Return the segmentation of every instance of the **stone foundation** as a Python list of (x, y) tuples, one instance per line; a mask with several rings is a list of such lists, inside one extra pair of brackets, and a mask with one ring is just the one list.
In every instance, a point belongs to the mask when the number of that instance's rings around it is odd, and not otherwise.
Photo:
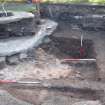
[(30, 13), (24, 12), (19, 13), (17, 12), (7, 12), (7, 14), (3, 15), (5, 14), (1, 12), (0, 25), (0, 38), (7, 38), (13, 36), (19, 36), (30, 35), (34, 35), (35, 33), (35, 31), (34, 24), (35, 26), (34, 21), (34, 15)]
[(71, 24), (75, 24), (79, 26), (81, 28), (86, 29), (84, 28), (89, 28), (89, 30), (94, 28), (96, 30), (98, 29), (105, 30), (105, 10), (104, 12), (105, 7), (104, 6), (94, 5), (85, 5), (81, 4), (79, 5), (73, 4), (75, 5), (71, 4), (42, 4), (41, 7), (41, 11), (42, 17), (48, 17), (58, 21), (63, 21), (68, 23), (69, 22)]

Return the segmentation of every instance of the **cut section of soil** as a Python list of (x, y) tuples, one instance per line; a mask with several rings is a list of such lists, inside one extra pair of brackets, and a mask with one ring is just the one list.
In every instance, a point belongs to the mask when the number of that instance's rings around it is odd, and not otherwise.
[[(78, 59), (92, 59), (94, 58), (95, 60), (96, 55), (94, 49), (93, 43), (92, 40), (86, 39), (83, 40), (83, 46), (81, 49), (81, 43), (80, 39), (67, 38), (59, 37), (50, 37), (51, 41), (48, 43), (41, 45), (41, 48), (47, 53), (52, 55), (56, 58), (62, 61), (62, 60), (67, 59), (74, 59), (73, 61), (69, 60), (71, 61), (63, 62), (67, 64), (68, 64), (74, 68), (74, 71), (79, 72), (82, 76), (84, 78), (90, 80), (98, 80), (99, 76), (98, 74), (98, 70), (97, 63), (93, 61), (91, 62), (85, 61), (87, 62), (83, 61), (79, 61)], [(81, 50), (82, 48), (83, 52), (81, 54)], [(76, 59), (78, 60), (75, 60)]]
[(51, 42), (43, 45), (41, 46), (45, 51), (49, 51), (49, 53), (56, 54), (54, 55), (58, 58), (65, 58), (80, 59), (86, 59), (95, 58), (95, 55), (97, 54), (95, 54), (92, 40), (86, 39), (83, 40), (83, 45), (81, 48), (81, 43), (80, 39), (76, 39), (70, 38), (66, 39), (68, 38), (58, 37), (51, 37)]

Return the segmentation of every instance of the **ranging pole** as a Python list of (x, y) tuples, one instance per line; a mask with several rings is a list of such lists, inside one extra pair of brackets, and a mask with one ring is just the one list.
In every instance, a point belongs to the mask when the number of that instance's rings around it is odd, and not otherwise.
[(32, 3), (36, 3), (36, 8), (38, 13), (38, 17), (40, 20), (40, 4), (42, 0), (32, 0)]

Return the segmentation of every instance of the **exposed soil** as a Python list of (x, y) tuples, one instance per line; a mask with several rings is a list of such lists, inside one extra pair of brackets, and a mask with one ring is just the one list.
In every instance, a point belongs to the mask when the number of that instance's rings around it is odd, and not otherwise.
[[(37, 89), (39, 88), (33, 89), (26, 89), (18, 88), (20, 89), (16, 88), (18, 89), (14, 88), (11, 88), (7, 89), (9, 93), (10, 93), (17, 98), (23, 100), (27, 102), (29, 102), (34, 105), (39, 105), (43, 103), (45, 103), (50, 100), (50, 101), (54, 99), (55, 101), (52, 102), (53, 104), (56, 103), (54, 104), (58, 103), (61, 104), (61, 105), (65, 105), (66, 104), (62, 104), (64, 103), (67, 103), (66, 105), (69, 105), (69, 104), (72, 105), (73, 103), (85, 100), (99, 100), (100, 98), (100, 93), (102, 93), (101, 91), (97, 92), (88, 90), (72, 89), (67, 88), (59, 89), (60, 88), (44, 89), (43, 88), (39, 89), (41, 88)], [(62, 103), (60, 103), (61, 101), (61, 100), (63, 100)], [(52, 103), (50, 102), (49, 102), (50, 105)]]
[[(87, 39), (83, 40), (83, 48), (84, 50), (83, 55), (81, 55), (80, 50), (81, 46), (80, 45), (80, 41), (81, 40), (77, 39), (70, 38), (70, 40), (66, 38), (59, 37), (51, 37), (50, 40), (50, 42), (40, 45), (40, 48), (37, 49), (32, 51), (31, 54), (29, 52), (29, 58), (24, 59), (20, 59), (20, 63), (16, 65), (12, 66), (8, 66), (2, 70), (0, 72), (1, 75), (0, 78), (5, 79), (15, 80), (19, 80), (27, 78), (43, 80), (44, 79), (54, 79), (67, 78), (71, 79), (94, 80), (98, 80), (99, 76), (98, 75), (98, 68), (96, 62), (85, 62), (75, 61), (71, 61), (67, 63), (62, 62), (62, 60), (67, 58), (79, 59), (83, 59), (88, 58), (86, 59), (95, 58), (95, 55), (92, 41)], [(33, 58), (31, 59), (30, 60), (30, 55)], [(31, 60), (33, 59), (34, 61)], [(18, 58), (17, 59), (18, 61)], [(25, 65), (27, 66), (24, 66)]]
[(62, 58), (63, 60), (63, 57), (66, 58), (82, 59), (84, 59), (95, 58), (95, 54), (92, 40), (86, 39), (83, 40), (83, 45), (81, 48), (81, 41), (78, 39), (69, 38), (68, 40), (68, 38), (60, 37), (51, 37), (51, 42), (46, 44), (43, 44), (41, 47), (47, 52), (52, 54), (56, 54), (54, 55), (58, 58)]
[[(13, 79), (22, 80), (20, 79), (27, 80), (34, 80), (38, 79), (42, 80), (47, 79), (62, 79), (67, 78), (71, 80), (71, 79), (88, 80), (97, 80), (98, 78), (97, 64), (95, 62), (91, 63), (82, 64), (78, 62), (74, 63), (70, 62), (71, 63), (62, 64), (60, 61), (65, 58), (67, 57), (76, 58), (78, 57), (81, 58), (80, 53), (77, 53), (73, 54), (72, 50), (78, 52), (78, 51), (80, 47), (80, 40), (78, 39), (71, 39), (70, 37), (70, 42), (68, 39), (64, 38), (59, 38), (51, 37), (51, 42), (48, 43), (40, 46), (40, 48), (36, 49), (38, 50), (34, 52), (34, 49), (31, 53), (31, 57), (33, 55), (32, 59), (30, 58), (25, 59), (21, 60), (19, 64), (13, 66), (9, 66), (3, 70), (1, 71), (4, 75), (4, 78), (2, 74), (2, 77), (5, 79)], [(6, 90), (15, 97), (19, 99), (30, 103), (33, 105), (48, 105), (52, 104), (59, 105), (68, 105), (70, 104), (71, 105), (77, 102), (86, 101), (90, 100), (93, 101), (101, 100), (101, 96), (103, 93), (103, 91), (93, 91), (95, 90), (86, 89), (82, 90), (77, 88), (71, 88), (65, 87), (61, 89), (62, 88), (51, 88), (47, 89), (43, 88), (38, 88), (34, 89), (30, 88), (25, 88), (27, 87), (21, 88), (15, 87), (13, 88), (9, 87), (8, 89), (6, 86)], [(93, 47), (93, 43), (91, 40), (87, 40), (85, 44), (84, 49), (89, 48), (89, 50), (86, 50), (86, 54), (82, 57), (92, 58), (95, 57), (94, 51), (92, 47)], [(70, 52), (66, 52), (67, 50), (72, 51)], [(72, 44), (73, 42), (74, 44), (74, 45)], [(71, 44), (72, 46), (72, 47), (70, 46)], [(68, 47), (68, 48), (66, 47), (67, 45)], [(92, 53), (92, 54), (90, 53), (91, 51)], [(33, 61), (30, 60), (34, 59), (33, 60)], [(78, 56), (75, 55), (77, 54)]]
[[(96, 58), (96, 55), (94, 51), (94, 48), (92, 40), (86, 39), (83, 40), (83, 52), (81, 52), (81, 47), (80, 43), (81, 43), (79, 39), (70, 38), (56, 37), (50, 37), (51, 41), (49, 43), (41, 45), (41, 47), (44, 51), (50, 55), (50, 54), (54, 56), (56, 58), (61, 60), (62, 61), (64, 59), (85, 59)], [(81, 76), (78, 75), (77, 77), (82, 79), (97, 80), (99, 78), (98, 74), (98, 70), (97, 70), (98, 68), (96, 62), (84, 62), (86, 63), (79, 61), (74, 61), (76, 60), (67, 62), (65, 63), (69, 65), (70, 66), (72, 66), (73, 70), (74, 71), (80, 73)]]

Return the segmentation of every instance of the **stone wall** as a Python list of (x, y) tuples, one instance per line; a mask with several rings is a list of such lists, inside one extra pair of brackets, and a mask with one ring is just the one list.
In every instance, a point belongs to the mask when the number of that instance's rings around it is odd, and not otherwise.
[(93, 14), (100, 13), (98, 14), (105, 13), (105, 6), (93, 5), (86, 5), (80, 4), (76, 5), (75, 3), (75, 5), (71, 4), (41, 4), (41, 7), (42, 11), (46, 12), (46, 15), (49, 16), (52, 14), (54, 18), (57, 18), (61, 16), (60, 14), (66, 12), (72, 13), (76, 13), (79, 14), (77, 13), (84, 14)]
[(7, 16), (6, 17), (4, 12), (1, 12), (0, 15), (1, 15), (0, 20), (0, 38), (7, 38), (13, 36), (18, 36), (29, 35), (33, 35), (35, 34), (35, 30), (34, 25), (35, 27), (34, 20), (34, 15), (26, 12), (25, 14), (23, 11), (23, 15), (21, 11), (21, 13), (16, 12), (18, 13), (7, 12)]
[[(104, 25), (105, 21), (105, 6), (93, 5), (84, 5), (80, 4), (76, 5), (70, 4), (41, 4), (41, 13), (42, 17), (47, 17), (53, 19), (57, 21), (63, 21), (68, 22), (79, 25), (81, 27), (94, 27), (94, 25), (96, 29), (97, 27), (100, 28), (104, 29), (105, 23)], [(93, 16), (94, 15), (96, 16)]]

